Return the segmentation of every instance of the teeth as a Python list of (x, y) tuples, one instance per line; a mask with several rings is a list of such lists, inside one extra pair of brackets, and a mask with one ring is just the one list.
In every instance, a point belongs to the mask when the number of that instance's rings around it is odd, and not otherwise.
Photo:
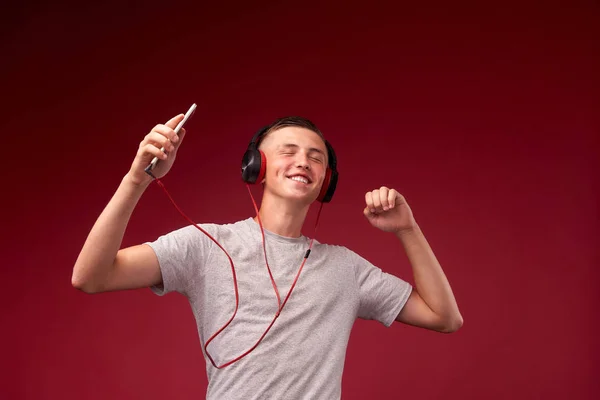
[(290, 177), (290, 179), (307, 184), (308, 184), (308, 180), (306, 178), (298, 176), (292, 176), (294, 177)]

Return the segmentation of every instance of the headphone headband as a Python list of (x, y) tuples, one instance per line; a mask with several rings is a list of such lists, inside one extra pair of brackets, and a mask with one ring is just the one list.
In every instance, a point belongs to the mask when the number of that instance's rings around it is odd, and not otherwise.
[(248, 147), (254, 146), (257, 150), (260, 143), (260, 142), (265, 134), (271, 127), (272, 126), (268, 125), (263, 127), (255, 133), (250, 142)]

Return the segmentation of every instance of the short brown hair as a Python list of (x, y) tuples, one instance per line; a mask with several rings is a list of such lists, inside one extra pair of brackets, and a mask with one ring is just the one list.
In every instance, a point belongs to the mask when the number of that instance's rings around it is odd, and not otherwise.
[(259, 144), (271, 133), (279, 129), (286, 127), (301, 127), (312, 131), (317, 134), (325, 141), (324, 135), (317, 127), (313, 122), (306, 118), (298, 116), (287, 116), (285, 117), (279, 118), (269, 125), (267, 129), (264, 133), (259, 140)]

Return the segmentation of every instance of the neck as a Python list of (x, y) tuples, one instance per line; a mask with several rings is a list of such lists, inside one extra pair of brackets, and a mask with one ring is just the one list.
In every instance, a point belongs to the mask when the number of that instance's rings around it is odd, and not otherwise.
[[(304, 205), (282, 201), (275, 201), (269, 196), (264, 196), (259, 212), (260, 220), (264, 229), (281, 236), (293, 238), (301, 237), (302, 233), (302, 229), (310, 204)], [(254, 220), (258, 222), (258, 218), (254, 216)]]

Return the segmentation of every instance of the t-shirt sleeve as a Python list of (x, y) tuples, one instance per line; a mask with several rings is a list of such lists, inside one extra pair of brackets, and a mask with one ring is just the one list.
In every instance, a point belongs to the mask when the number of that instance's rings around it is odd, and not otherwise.
[(406, 303), (412, 291), (412, 285), (397, 276), (388, 273), (377, 267), (354, 252), (354, 260), (356, 279), (358, 287), (359, 301), (358, 317), (367, 320), (377, 320), (387, 327), (391, 326), (395, 319)]
[[(178, 292), (184, 295), (188, 296), (188, 289), (198, 277), (201, 272), (205, 262), (208, 258), (212, 247), (211, 242), (206, 235), (193, 226), (187, 226), (158, 237), (155, 241), (145, 243), (152, 248), (156, 255), (158, 260), (162, 277), (162, 284), (149, 287), (153, 292), (160, 296), (164, 295), (170, 292)], [(201, 225), (205, 231), (209, 227)]]

